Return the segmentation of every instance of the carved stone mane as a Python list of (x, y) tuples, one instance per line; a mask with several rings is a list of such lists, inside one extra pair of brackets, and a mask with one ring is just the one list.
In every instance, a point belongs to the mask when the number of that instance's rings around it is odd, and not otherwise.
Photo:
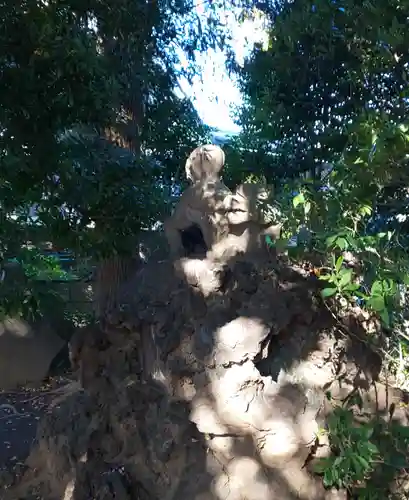
[(260, 208), (260, 203), (268, 199), (268, 190), (261, 185), (246, 183), (237, 187), (235, 193), (231, 192), (221, 180), (219, 176), (225, 161), (225, 154), (219, 146), (213, 145), (205, 145), (197, 148), (191, 153), (186, 162), (185, 167), (186, 176), (193, 183), (183, 193), (172, 215), (165, 222), (165, 233), (170, 247), (171, 255), (176, 258), (186, 255), (189, 251), (188, 247), (195, 246), (194, 242), (190, 245), (186, 245), (186, 238), (191, 232), (192, 226), (201, 231), (207, 251), (211, 251), (215, 245), (226, 239), (229, 234), (242, 235), (244, 239), (257, 241), (256, 245), (260, 246), (260, 239), (266, 234), (278, 238), (280, 227), (266, 223)]
[(263, 224), (265, 221), (262, 213), (261, 204), (267, 200), (269, 196), (267, 188), (259, 184), (249, 183), (243, 183), (237, 187), (235, 193), (225, 198), (225, 207), (228, 214), (228, 220), (231, 225), (240, 224), (249, 221), (259, 222)]

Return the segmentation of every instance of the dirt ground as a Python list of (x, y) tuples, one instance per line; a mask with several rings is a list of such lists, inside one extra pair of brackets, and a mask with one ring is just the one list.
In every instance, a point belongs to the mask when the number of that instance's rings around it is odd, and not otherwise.
[[(40, 387), (34, 388), (26, 387), (10, 392), (0, 391), (0, 491), (20, 476), (24, 468), (24, 462), (29, 454), (31, 446), (35, 438), (38, 422), (46, 413), (57, 389), (67, 383), (69, 379), (60, 376), (50, 379)], [(0, 492), (0, 500), (2, 497)]]

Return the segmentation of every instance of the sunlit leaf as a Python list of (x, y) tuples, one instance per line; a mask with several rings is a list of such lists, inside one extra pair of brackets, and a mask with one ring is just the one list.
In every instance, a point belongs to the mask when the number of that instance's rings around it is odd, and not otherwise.
[(379, 295), (383, 295), (384, 291), (384, 287), (382, 281), (377, 281), (379, 280), (375, 281), (374, 282), (371, 287), (371, 295), (374, 296)]
[(335, 266), (336, 271), (339, 272), (342, 266), (344, 259), (345, 258), (341, 255), (337, 260)]
[(345, 250), (349, 247), (347, 239), (343, 237), (338, 237), (335, 241), (335, 246), (336, 246), (342, 250)]
[(324, 288), (321, 292), (321, 294), (323, 298), (327, 298), (333, 296), (337, 291), (337, 289), (335, 288)]
[(304, 195), (301, 193), (299, 194), (293, 198), (293, 204), (294, 208), (297, 208), (300, 204), (304, 204), (305, 200)]
[(377, 312), (381, 312), (381, 311), (385, 310), (385, 301), (383, 296), (380, 296), (376, 295), (370, 297), (367, 302), (367, 305)]
[(341, 278), (340, 276), (339, 286), (340, 288), (344, 288), (345, 286), (351, 282), (353, 273), (352, 269), (342, 269), (340, 273)]

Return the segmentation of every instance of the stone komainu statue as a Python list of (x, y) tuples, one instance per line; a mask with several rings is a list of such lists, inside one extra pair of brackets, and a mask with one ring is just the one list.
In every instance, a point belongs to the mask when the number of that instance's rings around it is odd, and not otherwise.
[(225, 161), (225, 154), (220, 147), (213, 145), (206, 145), (196, 148), (189, 156), (185, 165), (186, 178), (193, 184), (184, 191), (171, 217), (165, 221), (165, 232), (173, 257), (185, 255), (185, 248), (183, 244), (184, 236), (188, 232), (197, 234), (199, 229), (202, 236), (202, 245), (204, 250), (209, 250), (219, 238), (219, 233), (224, 225), (217, 216), (223, 207), (224, 199), (230, 192), (226, 186), (222, 183), (219, 177)]
[(192, 252), (194, 247), (199, 248), (204, 252), (212, 250), (214, 246), (230, 234), (245, 233), (254, 240), (255, 233), (258, 238), (264, 234), (275, 237), (279, 236), (280, 227), (266, 222), (259, 207), (260, 203), (268, 198), (268, 193), (265, 187), (255, 184), (241, 184), (233, 194), (219, 178), (225, 162), (225, 154), (219, 146), (213, 145), (205, 145), (197, 148), (191, 153), (186, 162), (185, 167), (186, 177), (193, 183), (183, 193), (172, 215), (165, 222), (165, 232), (170, 248), (173, 257), (181, 257)]

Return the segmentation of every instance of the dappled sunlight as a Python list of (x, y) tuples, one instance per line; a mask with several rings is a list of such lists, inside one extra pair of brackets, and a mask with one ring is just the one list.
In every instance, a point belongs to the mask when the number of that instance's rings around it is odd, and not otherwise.
[[(185, 251), (183, 238), (174, 241), (181, 254), (160, 262), (151, 261), (140, 266), (121, 288), (120, 308), (111, 310), (103, 322), (78, 330), (70, 342), (71, 361), (80, 383), (67, 388), (66, 398), (59, 394), (39, 429), (36, 442), (27, 462), (43, 495), (70, 496), (70, 500), (85, 500), (86, 496), (97, 496), (110, 485), (118, 495), (123, 491), (149, 491), (148, 498), (183, 498), (214, 500), (297, 500), (328, 500), (330, 494), (308, 464), (316, 459), (316, 450), (329, 450), (327, 440), (319, 438), (323, 420), (332, 413), (324, 392), (330, 388), (334, 397), (339, 379), (339, 366), (344, 365), (347, 374), (356, 381), (370, 357), (366, 348), (338, 331), (333, 317), (315, 297), (319, 289), (309, 273), (268, 249), (262, 237), (256, 240), (238, 235), (235, 245), (229, 233), (218, 233), (216, 219), (209, 218), (216, 226), (213, 243), (206, 254), (198, 256)], [(240, 208), (260, 237), (262, 222), (249, 210), (251, 199)], [(19, 487), (29, 489), (33, 483), (29, 472)]]
[[(187, 177), (194, 184), (185, 190), (176, 208), (164, 225), (172, 257), (159, 263), (153, 260), (136, 271), (130, 269), (126, 288), (110, 279), (116, 277), (115, 269), (107, 275), (107, 289), (119, 288), (118, 304), (100, 309), (103, 319), (91, 328), (80, 330), (71, 342), (71, 360), (79, 381), (67, 398), (56, 397), (38, 431), (38, 438), (28, 461), (45, 498), (71, 495), (73, 500), (96, 497), (108, 487), (118, 496), (131, 491), (136, 498), (142, 489), (145, 497), (231, 499), (327, 499), (322, 480), (305, 464), (315, 460), (318, 446), (326, 447), (328, 461), (342, 451), (333, 439), (340, 426), (334, 425), (324, 446), (318, 437), (325, 420), (351, 418), (348, 408), (342, 407), (359, 386), (368, 393), (381, 372), (381, 359), (377, 350), (371, 351), (364, 336), (377, 334), (366, 319), (359, 319), (358, 308), (336, 314), (318, 298), (321, 278), (335, 285), (322, 290), (324, 299), (360, 288), (352, 280), (352, 270), (344, 267), (343, 256), (332, 254), (334, 275), (325, 275), (326, 267), (310, 268), (295, 264), (275, 250), (275, 241), (280, 239), (282, 225), (270, 226), (258, 205), (269, 197), (263, 185), (242, 184), (232, 193), (219, 177), (226, 155), (219, 149), (209, 145), (194, 149), (185, 166)], [(298, 228), (317, 207), (316, 195), (305, 189), (288, 199)], [(385, 298), (374, 295), (366, 300), (387, 319)], [(35, 338), (29, 331), (12, 325), (9, 332), (19, 341)], [(382, 402), (382, 418), (395, 422), (391, 405)], [(381, 410), (371, 396), (367, 402), (373, 414)], [(359, 426), (349, 425), (340, 437), (352, 435)], [(374, 454), (374, 444), (363, 434), (368, 453)], [(345, 236), (334, 235), (341, 249), (348, 243)], [(33, 351), (32, 358), (46, 366), (42, 356)], [(349, 207), (356, 229), (358, 225), (354, 207)], [(328, 473), (332, 471), (328, 464), (323, 478), (328, 487)], [(359, 212), (368, 215), (372, 208), (365, 205)], [(3, 349), (10, 361), (18, 358)], [(22, 360), (15, 363), (21, 371)], [(341, 204), (338, 212), (346, 213)]]
[(68, 483), (65, 490), (62, 500), (72, 500), (75, 489), (75, 485), (76, 485), (75, 479), (71, 479)]
[(20, 338), (31, 337), (33, 336), (32, 326), (30, 325), (24, 320), (17, 318), (8, 318), (0, 323), (0, 336), (7, 334)]
[[(304, 308), (313, 308), (304, 277), (295, 272), (285, 275), (286, 264), (278, 261), (260, 241), (255, 252), (232, 245), (227, 234), (222, 234), (204, 257), (177, 256), (159, 264), (152, 262), (140, 267), (124, 287), (121, 309), (110, 313), (105, 323), (78, 330), (71, 342), (71, 359), (83, 390), (61, 400), (44, 423), (30, 458), (39, 475), (55, 492), (64, 491), (75, 472), (68, 470), (65, 456), (69, 449), (76, 461), (76, 485), (72, 500), (79, 500), (88, 476), (81, 476), (80, 458), (87, 448), (87, 475), (104, 470), (109, 478), (123, 464), (126, 472), (120, 481), (130, 481), (135, 489), (138, 481), (149, 482), (152, 472), (159, 478), (155, 490), (160, 497), (171, 488), (175, 496), (199, 497), (205, 492), (216, 500), (222, 500), (228, 490), (232, 498), (242, 499), (245, 488), (247, 497), (256, 500), (261, 493), (272, 500), (278, 496), (282, 499), (303, 498), (302, 488), (316, 492), (316, 498), (324, 498), (320, 480), (303, 471), (293, 477), (300, 482), (287, 485), (281, 469), (294, 459), (301, 469), (317, 431), (315, 402), (298, 387), (291, 390), (285, 382), (279, 383), (269, 375), (262, 375), (256, 365), (260, 359), (268, 360), (278, 335), (282, 338), (290, 327), (299, 334), (311, 320), (310, 316), (303, 317)], [(66, 412), (71, 422), (73, 411), (77, 413), (78, 429), (67, 430), (68, 420), (60, 420), (71, 404), (73, 409)], [(241, 203), (241, 209), (256, 229), (262, 227), (256, 215), (245, 210)], [(215, 256), (213, 250), (222, 242), (231, 253)], [(45, 477), (51, 474), (65, 479), (52, 485)], [(50, 462), (44, 462), (46, 448), (57, 457)], [(65, 451), (58, 446), (60, 432), (64, 432)], [(97, 490), (104, 485), (102, 478), (89, 487)], [(281, 279), (293, 286), (280, 286)], [(60, 469), (50, 470), (51, 463)]]
[(251, 500), (260, 498), (267, 499), (271, 498), (271, 489), (267, 477), (264, 475), (262, 467), (255, 459), (247, 456), (233, 458), (227, 466), (225, 474), (221, 474), (215, 481), (214, 491), (218, 499), (222, 499), (227, 497), (236, 499), (245, 497)]
[(327, 500), (409, 498), (409, 395), (400, 389), (409, 387), (409, 236), (409, 91), (409, 3), (399, 0), (360, 2), (181, 0), (166, 2), (140, 0), (65, 2), (3, 0), (1, 4), (0, 231), (0, 500), (184, 500)]

